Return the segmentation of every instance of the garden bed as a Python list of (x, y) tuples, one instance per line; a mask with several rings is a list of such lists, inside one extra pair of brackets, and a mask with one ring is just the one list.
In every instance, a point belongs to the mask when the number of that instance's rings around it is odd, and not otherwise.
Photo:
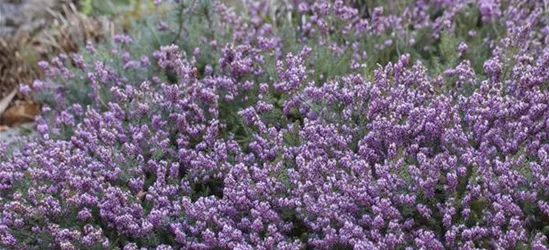
[[(126, 1), (138, 9), (127, 13), (123, 21), (134, 29), (118, 33), (104, 43), (89, 43), (74, 54), (60, 54), (38, 64), (44, 77), (20, 88), (22, 96), (42, 105), (42, 113), (36, 118), (36, 131), (27, 142), (0, 143), (0, 247), (19, 249), (437, 249), (548, 249), (549, 228), (549, 31), (548, 6), (540, 1), (507, 0), (435, 1), (346, 1), (338, 0), (244, 1), (234, 6), (217, 0)], [(88, 14), (93, 2), (85, 1)]]

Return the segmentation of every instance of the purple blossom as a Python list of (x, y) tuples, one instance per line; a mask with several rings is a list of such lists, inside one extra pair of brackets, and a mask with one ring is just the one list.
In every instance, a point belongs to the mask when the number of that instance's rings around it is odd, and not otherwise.
[[(219, 3), (207, 11), (211, 22), (194, 26), (204, 34), (160, 45), (158, 51), (148, 54), (135, 51), (131, 36), (118, 35), (109, 49), (86, 46), (88, 56), (61, 56), (39, 64), (48, 79), (20, 86), (24, 95), (52, 95), (57, 99), (44, 103), (43, 114), (36, 119), (37, 137), (0, 145), (0, 246), (9, 249), (45, 248), (200, 249), (347, 249), (513, 249), (521, 247), (547, 249), (544, 223), (549, 215), (549, 133), (549, 94), (545, 90), (549, 66), (546, 19), (542, 14), (543, 3), (512, 1), (432, 1), (388, 2), (362, 9), (346, 1), (298, 1), (274, 8), (268, 2), (247, 1), (241, 11)], [(447, 34), (460, 36), (450, 50), (458, 55), (454, 59), (441, 57), (435, 68), (422, 57), (440, 54)], [(482, 20), (464, 34), (459, 19), (480, 13)], [(286, 19), (291, 23), (291, 39), (282, 35)], [(475, 53), (479, 44), (486, 47), (486, 60)], [(110, 50), (109, 60), (97, 59)]]

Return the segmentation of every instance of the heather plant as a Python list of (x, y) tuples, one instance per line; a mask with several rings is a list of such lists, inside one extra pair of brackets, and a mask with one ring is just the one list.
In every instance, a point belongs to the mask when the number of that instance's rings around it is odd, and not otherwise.
[(137, 29), (126, 35), (118, 34), (110, 44), (86, 46), (78, 55), (62, 55), (40, 65), (48, 77), (20, 90), (44, 103), (44, 112), (37, 122), (38, 137), (16, 145), (0, 145), (0, 245), (12, 249), (420, 249), (546, 249), (549, 217), (548, 102), (547, 88), (549, 60), (546, 6), (543, 2), (510, 0), (504, 1), (244, 1), (239, 5), (225, 5), (220, 1), (179, 1), (153, 1), (159, 11), (136, 22)]

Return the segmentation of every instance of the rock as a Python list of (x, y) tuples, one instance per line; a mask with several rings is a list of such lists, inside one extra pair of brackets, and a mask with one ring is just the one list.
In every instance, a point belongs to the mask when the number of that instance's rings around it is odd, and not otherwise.
[(24, 103), (22, 104), (17, 104), (12, 106), (5, 111), (1, 116), (2, 124), (6, 125), (11, 127), (30, 122), (33, 122), (36, 116), (40, 114), (40, 109), (39, 105), (30, 103)]

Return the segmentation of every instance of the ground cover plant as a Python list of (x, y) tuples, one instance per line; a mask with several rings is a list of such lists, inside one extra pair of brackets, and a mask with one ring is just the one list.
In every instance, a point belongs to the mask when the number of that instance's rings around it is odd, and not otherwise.
[(0, 145), (0, 246), (10, 249), (477, 249), (546, 249), (549, 230), (549, 92), (549, 34), (547, 2), (522, 0), (326, 1), (179, 1), (153, 1), (158, 11), (138, 21), (135, 33), (117, 35), (111, 44), (86, 46), (79, 54), (61, 56), (39, 64), (48, 78), (21, 87), (22, 92), (45, 104), (37, 124), (38, 138)]

